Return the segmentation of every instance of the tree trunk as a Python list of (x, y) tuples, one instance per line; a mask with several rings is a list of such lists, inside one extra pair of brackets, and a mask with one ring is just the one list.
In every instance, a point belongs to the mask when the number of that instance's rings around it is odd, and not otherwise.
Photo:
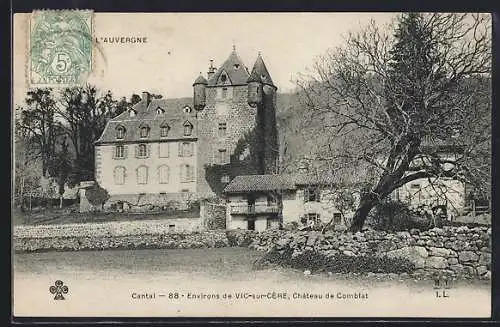
[(350, 227), (350, 232), (357, 232), (361, 230), (369, 213), (373, 207), (377, 204), (377, 200), (373, 193), (369, 193), (361, 198), (359, 206), (354, 215), (353, 220)]
[(63, 195), (60, 195), (60, 197), (59, 208), (62, 209), (63, 205)]

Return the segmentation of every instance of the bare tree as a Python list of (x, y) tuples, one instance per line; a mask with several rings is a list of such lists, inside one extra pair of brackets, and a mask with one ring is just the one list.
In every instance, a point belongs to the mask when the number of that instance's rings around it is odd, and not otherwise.
[[(435, 179), (444, 176), (457, 178), (471, 184), (478, 185), (479, 174), (487, 174), (485, 167), (473, 167), (479, 152), (487, 152), (491, 134), (487, 117), (490, 109), (491, 35), (489, 16), (479, 14), (407, 13), (402, 15), (387, 29), (382, 29), (373, 22), (360, 32), (348, 34), (345, 46), (334, 49), (318, 60), (314, 68), (315, 74), (304, 78), (298, 83), (302, 90), (304, 104), (310, 109), (312, 121), (321, 122), (329, 136), (328, 144), (317, 152), (319, 157), (330, 162), (331, 167), (337, 171), (345, 169), (373, 186), (362, 196), (351, 226), (352, 231), (360, 230), (372, 208), (396, 189), (412, 181), (423, 178)], [(453, 158), (441, 156), (431, 144), (440, 142), (446, 144), (459, 154)]]

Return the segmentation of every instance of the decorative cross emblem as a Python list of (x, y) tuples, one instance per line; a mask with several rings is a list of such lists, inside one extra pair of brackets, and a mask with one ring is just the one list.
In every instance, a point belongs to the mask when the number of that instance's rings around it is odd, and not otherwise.
[(49, 288), (50, 293), (55, 294), (54, 300), (65, 300), (63, 294), (67, 294), (69, 290), (69, 289), (66, 285), (62, 285), (64, 284), (63, 281), (59, 280), (57, 280), (54, 285)]

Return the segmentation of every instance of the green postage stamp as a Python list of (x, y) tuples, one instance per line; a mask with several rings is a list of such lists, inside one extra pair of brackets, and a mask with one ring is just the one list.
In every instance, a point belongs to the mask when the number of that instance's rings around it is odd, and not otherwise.
[(57, 86), (62, 86), (79, 84), (84, 81), (92, 70), (92, 38), (93, 32), (92, 19), (93, 11), (71, 10), (42, 10), (32, 12), (30, 21), (29, 38), (30, 42), (28, 59), (29, 71), (28, 76), (30, 84), (40, 86), (44, 85)]

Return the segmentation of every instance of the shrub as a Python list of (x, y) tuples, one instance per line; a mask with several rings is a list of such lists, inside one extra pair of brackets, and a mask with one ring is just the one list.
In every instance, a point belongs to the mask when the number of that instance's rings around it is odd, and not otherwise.
[(96, 183), (94, 183), (92, 187), (86, 189), (85, 194), (86, 198), (88, 199), (89, 203), (96, 207), (98, 206), (103, 207), (106, 202), (110, 197), (107, 191)]
[(293, 256), (293, 250), (289, 247), (281, 250), (273, 248), (254, 264), (258, 268), (265, 267), (271, 265), (278, 265), (298, 269), (307, 269), (313, 271), (326, 271), (336, 273), (366, 273), (370, 272), (377, 273), (411, 273), (415, 268), (414, 264), (408, 260), (403, 258), (398, 258), (380, 257), (372, 255), (362, 256), (350, 256), (340, 253), (333, 256), (328, 256), (322, 253), (315, 251), (305, 251)]
[(430, 218), (424, 213), (420, 215), (420, 210), (412, 210), (409, 206), (402, 202), (398, 201), (385, 201), (377, 205), (370, 218), (374, 229), (393, 231), (407, 231), (413, 228), (421, 230), (426, 230), (432, 227)]

